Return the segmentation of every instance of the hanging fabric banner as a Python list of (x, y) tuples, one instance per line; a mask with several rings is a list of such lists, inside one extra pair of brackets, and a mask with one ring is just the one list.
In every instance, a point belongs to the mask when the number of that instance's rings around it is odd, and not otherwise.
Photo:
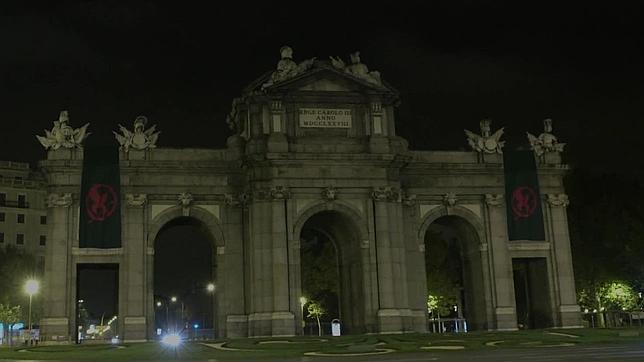
[(121, 246), (120, 180), (119, 157), (118, 148), (113, 146), (91, 146), (84, 149), (84, 157), (81, 189), (79, 235), (79, 247), (84, 248), (117, 248)]
[(532, 151), (508, 151), (504, 152), (504, 162), (507, 218), (508, 234), (509, 240), (545, 240), (545, 236), (542, 209), (535, 158)]

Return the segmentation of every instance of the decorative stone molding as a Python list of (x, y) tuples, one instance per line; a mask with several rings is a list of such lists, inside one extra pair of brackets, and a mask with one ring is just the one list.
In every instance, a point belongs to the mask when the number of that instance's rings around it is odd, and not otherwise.
[(504, 198), (503, 194), (485, 194), (485, 203), (490, 206), (497, 207), (502, 206), (504, 201)]
[(556, 207), (567, 207), (569, 204), (569, 199), (567, 195), (562, 193), (560, 194), (548, 194), (547, 197), (547, 201), (551, 206)]
[(291, 194), (287, 186), (274, 186), (269, 188), (262, 188), (254, 191), (253, 198), (259, 200), (282, 200), (290, 198)]
[(338, 189), (333, 186), (329, 186), (322, 190), (322, 198), (327, 201), (332, 201), (336, 199), (337, 197)]
[(537, 156), (541, 156), (549, 152), (562, 153), (565, 145), (565, 143), (559, 143), (556, 137), (552, 133), (552, 119), (546, 119), (543, 121), (544, 127), (544, 132), (537, 137), (528, 132), (527, 131), (527, 136), (531, 146), (531, 148)]
[(178, 195), (178, 198), (179, 204), (183, 209), (183, 215), (185, 216), (189, 216), (190, 207), (192, 204), (194, 199), (193, 198), (192, 194), (191, 194), (187, 192), (183, 192)]
[(475, 152), (492, 154), (496, 153), (501, 154), (505, 141), (500, 141), (501, 136), (503, 135), (504, 129), (503, 127), (492, 134), (490, 132), (490, 128), (491, 120), (487, 119), (483, 119), (480, 123), (481, 136), (468, 130), (464, 130), (467, 137), (468, 144), (469, 144)]
[(446, 193), (443, 197), (443, 204), (448, 207), (453, 207), (457, 203), (458, 199), (455, 193)]
[(114, 135), (120, 145), (120, 149), (128, 153), (130, 147), (139, 150), (151, 149), (156, 147), (156, 143), (160, 132), (156, 130), (156, 124), (145, 131), (145, 127), (148, 121), (145, 116), (138, 116), (134, 122), (134, 131), (132, 132), (127, 129), (123, 126), (119, 124), (119, 129), (122, 134), (119, 134), (114, 131)]
[(126, 194), (126, 205), (130, 207), (142, 207), (146, 204), (147, 200), (147, 194)]
[(419, 243), (418, 246), (419, 252), (423, 252), (424, 253), (426, 249), (425, 244), (423, 243)]
[(394, 188), (389, 186), (382, 186), (373, 189), (372, 194), (372, 198), (376, 201), (386, 201), (395, 202), (400, 201), (400, 192)]
[(242, 192), (243, 193), (233, 194), (225, 194), (224, 196), (224, 200), (225, 204), (229, 206), (236, 207), (240, 206), (243, 207), (247, 205), (250, 200), (250, 195)]
[(402, 203), (406, 206), (414, 206), (416, 203), (417, 199), (417, 195), (415, 194), (402, 193), (401, 198)]
[(47, 207), (53, 208), (54, 207), (69, 207), (72, 203), (72, 193), (52, 193), (48, 195), (47, 202)]
[(60, 112), (58, 120), (53, 122), (55, 126), (50, 130), (45, 130), (45, 136), (35, 136), (45, 149), (49, 149), (56, 150), (60, 148), (66, 148), (70, 149), (75, 148), (82, 148), (82, 142), (91, 134), (87, 132), (88, 123), (79, 128), (75, 129), (68, 125), (69, 119), (69, 112), (65, 110)]
[(275, 200), (278, 199), (287, 199), (291, 197), (291, 194), (288, 188), (289, 187), (281, 186), (275, 186), (270, 189), (270, 194), (271, 198)]
[(369, 248), (369, 244), (370, 244), (369, 240), (362, 240), (360, 244), (360, 248), (364, 249), (368, 249)]

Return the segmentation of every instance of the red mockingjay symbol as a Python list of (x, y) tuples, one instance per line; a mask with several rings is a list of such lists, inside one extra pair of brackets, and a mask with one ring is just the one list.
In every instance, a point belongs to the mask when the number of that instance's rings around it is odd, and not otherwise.
[(519, 186), (513, 190), (511, 203), (513, 215), (514, 215), (516, 219), (528, 218), (533, 214), (537, 206), (538, 199), (535, 191), (533, 188), (526, 186)]
[(91, 221), (102, 221), (111, 216), (116, 209), (118, 202), (116, 193), (110, 185), (104, 184), (94, 184), (89, 190), (86, 196), (86, 211)]

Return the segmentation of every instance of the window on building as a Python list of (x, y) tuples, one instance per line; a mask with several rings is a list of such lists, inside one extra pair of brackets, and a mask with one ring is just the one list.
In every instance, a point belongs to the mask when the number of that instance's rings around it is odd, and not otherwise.
[(4, 222), (5, 220), (5, 214), (4, 212), (0, 212), (0, 222)]
[(4, 206), (6, 203), (6, 193), (0, 193), (0, 205)]
[(25, 215), (23, 214), (17, 214), (17, 223), (25, 223)]
[(25, 207), (26, 205), (26, 195), (18, 195), (18, 207)]
[(16, 244), (19, 245), (24, 245), (24, 234), (17, 234), (16, 237)]
[(4, 233), (2, 232), (0, 232), (0, 243), (3, 243), (4, 241)]
[(40, 235), (40, 241), (39, 239), (40, 246), (45, 246), (46, 244), (46, 235)]

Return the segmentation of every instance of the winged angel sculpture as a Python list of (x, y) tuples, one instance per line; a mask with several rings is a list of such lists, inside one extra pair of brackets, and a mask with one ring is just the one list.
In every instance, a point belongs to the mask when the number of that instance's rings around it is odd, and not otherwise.
[(57, 150), (62, 147), (65, 148), (82, 148), (82, 142), (91, 134), (87, 132), (88, 123), (79, 128), (75, 129), (68, 125), (69, 119), (69, 112), (65, 110), (60, 112), (58, 120), (53, 122), (54, 126), (50, 131), (45, 129), (45, 136), (36, 136), (39, 142), (47, 149)]
[(142, 150), (156, 147), (156, 143), (160, 132), (156, 130), (156, 124), (146, 130), (145, 129), (148, 119), (144, 116), (138, 116), (134, 122), (134, 132), (130, 131), (123, 126), (119, 124), (119, 129), (122, 134), (118, 134), (117, 132), (113, 132), (122, 149), (126, 152), (131, 148)]
[(490, 128), (491, 120), (485, 119), (480, 122), (481, 135), (476, 134), (468, 130), (464, 130), (467, 137), (469, 145), (476, 151), (490, 154), (497, 153), (501, 154), (505, 141), (499, 141), (504, 132), (504, 128), (501, 128), (492, 134), (490, 134)]

